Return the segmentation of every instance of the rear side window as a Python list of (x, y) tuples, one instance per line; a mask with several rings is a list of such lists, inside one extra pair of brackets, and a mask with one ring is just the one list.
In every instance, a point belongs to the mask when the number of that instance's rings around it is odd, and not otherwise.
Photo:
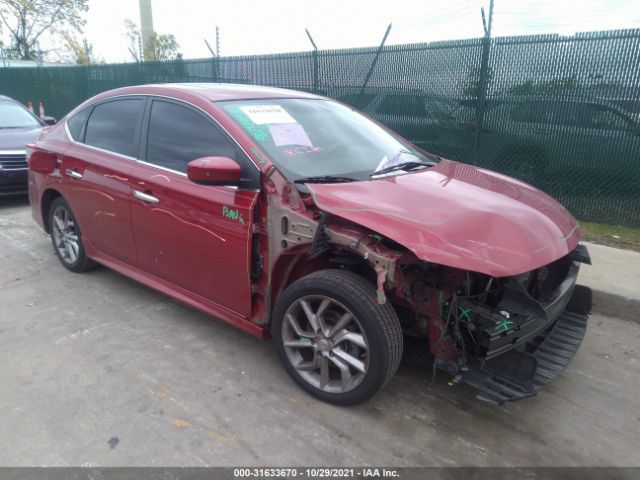
[(153, 101), (149, 122), (147, 145), (147, 162), (184, 173), (187, 171), (187, 165), (190, 161), (207, 156), (223, 156), (236, 159), (236, 149), (213, 124), (202, 115), (186, 107), (162, 101)]
[(96, 147), (127, 156), (138, 157), (139, 129), (144, 110), (145, 101), (141, 99), (124, 99), (111, 101), (95, 106), (87, 123), (84, 143)]
[(85, 108), (70, 118), (67, 122), (67, 126), (72, 138), (77, 141), (81, 141), (82, 137), (82, 129), (88, 116), (90, 112), (91, 108)]

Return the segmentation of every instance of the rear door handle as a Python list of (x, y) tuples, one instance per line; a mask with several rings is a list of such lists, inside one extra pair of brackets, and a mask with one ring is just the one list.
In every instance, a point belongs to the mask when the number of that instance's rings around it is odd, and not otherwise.
[(140, 191), (134, 190), (133, 192), (133, 196), (138, 199), (148, 203), (159, 203), (159, 199), (153, 196)]
[(83, 177), (83, 175), (79, 173), (74, 170), (70, 169), (66, 169), (65, 172), (65, 174), (74, 179), (82, 179)]

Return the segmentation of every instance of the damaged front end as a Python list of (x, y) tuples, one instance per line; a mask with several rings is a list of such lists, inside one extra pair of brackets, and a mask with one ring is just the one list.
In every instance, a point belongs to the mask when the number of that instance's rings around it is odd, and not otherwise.
[(497, 404), (532, 396), (564, 370), (582, 343), (591, 306), (591, 291), (576, 284), (580, 263), (591, 263), (587, 249), (579, 244), (559, 259), (523, 274), (508, 276), (495, 276), (427, 261), (394, 240), (373, 230), (318, 208), (315, 199), (306, 194), (300, 194), (292, 185), (269, 183), (268, 214), (269, 222), (257, 230), (268, 232), (269, 246), (266, 257), (270, 277), (259, 280), (254, 291), (266, 299), (265, 310), (269, 313), (271, 304), (289, 283), (313, 271), (325, 268), (344, 268), (369, 279), (377, 288), (377, 303), (392, 303), (399, 318), (404, 334), (425, 341), (425, 349), (434, 357), (434, 366), (449, 375), (451, 384), (466, 383), (478, 389), (478, 398)]
[(492, 403), (499, 404), (534, 395), (563, 371), (578, 350), (584, 336), (591, 307), (591, 290), (576, 284), (580, 263), (591, 263), (586, 247), (578, 245), (572, 252), (550, 264), (524, 274), (505, 278), (494, 278), (478, 274), (467, 274), (463, 285), (442, 301), (441, 322), (445, 322), (437, 343), (446, 345), (444, 357), (440, 348), (435, 349), (436, 364), (452, 375), (452, 383), (464, 382), (479, 390), (478, 398)]

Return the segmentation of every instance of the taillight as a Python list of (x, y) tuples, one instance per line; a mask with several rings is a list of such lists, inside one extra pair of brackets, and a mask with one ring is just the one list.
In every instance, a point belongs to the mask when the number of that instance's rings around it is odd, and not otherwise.
[(57, 159), (56, 155), (52, 153), (39, 150), (33, 149), (28, 161), (29, 165), (29, 169), (34, 172), (45, 174), (51, 174), (57, 167)]

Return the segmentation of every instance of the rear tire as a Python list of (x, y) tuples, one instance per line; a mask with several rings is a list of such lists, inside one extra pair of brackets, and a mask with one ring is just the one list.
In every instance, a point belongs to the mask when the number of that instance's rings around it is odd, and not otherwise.
[(97, 265), (90, 259), (86, 255), (81, 233), (78, 223), (68, 203), (61, 196), (52, 201), (49, 210), (49, 218), (50, 236), (56, 255), (64, 267), (73, 272), (80, 273), (94, 268)]
[(402, 356), (403, 340), (400, 324), (395, 311), (389, 303), (377, 304), (375, 286), (362, 277), (351, 272), (342, 270), (322, 270), (301, 278), (289, 286), (278, 299), (273, 316), (272, 334), (277, 352), (287, 372), (298, 385), (320, 400), (339, 405), (352, 405), (366, 401), (380, 391), (390, 380), (397, 370)]

